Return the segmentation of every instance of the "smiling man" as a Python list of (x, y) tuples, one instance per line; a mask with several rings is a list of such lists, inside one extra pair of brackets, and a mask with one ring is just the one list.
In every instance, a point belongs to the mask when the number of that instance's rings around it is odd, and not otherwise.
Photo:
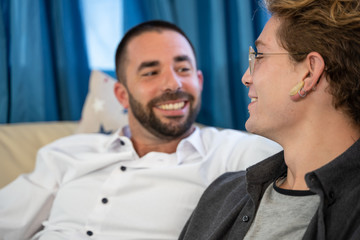
[(175, 25), (161, 21), (151, 21), (136, 26), (125, 35), (118, 47), (116, 58), (117, 75), (119, 80), (114, 89), (115, 95), (124, 107), (128, 108), (129, 126), (111, 135), (97, 134), (76, 135), (59, 140), (39, 150), (36, 168), (31, 174), (23, 175), (0, 191), (0, 239), (104, 239), (176, 239), (204, 190), (213, 180), (224, 172), (243, 169), (280, 150), (278, 145), (261, 137), (233, 130), (218, 130), (214, 128), (199, 128), (193, 125), (201, 104), (201, 94), (203, 83), (202, 73), (197, 68), (194, 49), (184, 33)]
[(183, 231), (179, 239), (184, 240), (214, 240), (233, 239), (258, 240), (301, 239), (336, 240), (340, 239), (353, 240), (360, 239), (360, 96), (360, 0), (264, 0), (265, 4), (272, 15), (255, 43), (257, 52), (250, 47), (249, 56), (249, 67), (243, 76), (243, 84), (249, 88), (249, 95), (251, 102), (248, 107), (250, 116), (246, 123), (246, 130), (264, 136), (277, 142), (283, 147), (283, 151), (243, 171), (227, 173), (218, 178), (205, 192)]

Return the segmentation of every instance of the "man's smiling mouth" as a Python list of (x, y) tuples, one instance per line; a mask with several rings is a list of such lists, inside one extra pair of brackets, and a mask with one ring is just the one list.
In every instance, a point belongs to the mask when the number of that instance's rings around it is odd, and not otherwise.
[(164, 110), (178, 110), (182, 109), (185, 105), (185, 101), (181, 101), (183, 102), (171, 103), (158, 105), (157, 108)]

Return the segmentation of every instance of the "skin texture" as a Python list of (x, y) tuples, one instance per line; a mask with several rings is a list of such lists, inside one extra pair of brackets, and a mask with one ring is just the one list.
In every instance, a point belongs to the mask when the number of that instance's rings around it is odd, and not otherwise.
[(197, 70), (195, 57), (190, 45), (182, 35), (176, 32), (168, 30), (164, 30), (160, 32), (152, 31), (143, 33), (131, 40), (127, 47), (126, 74), (126, 86), (120, 83), (116, 84), (114, 89), (116, 97), (123, 106), (128, 109), (129, 117), (129, 125), (131, 132), (131, 138), (135, 148), (141, 157), (150, 151), (156, 151), (170, 153), (175, 152), (177, 145), (181, 139), (191, 134), (194, 129), (192, 125), (200, 108), (203, 79), (201, 71)]

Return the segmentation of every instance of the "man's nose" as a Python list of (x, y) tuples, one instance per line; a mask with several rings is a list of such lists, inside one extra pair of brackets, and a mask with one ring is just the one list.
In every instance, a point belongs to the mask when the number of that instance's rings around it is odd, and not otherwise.
[(167, 71), (164, 77), (164, 81), (163, 90), (166, 91), (175, 91), (182, 88), (182, 79), (174, 70), (171, 70)]
[(248, 67), (242, 78), (242, 83), (247, 87), (249, 87), (252, 83), (252, 76), (250, 75), (250, 71)]

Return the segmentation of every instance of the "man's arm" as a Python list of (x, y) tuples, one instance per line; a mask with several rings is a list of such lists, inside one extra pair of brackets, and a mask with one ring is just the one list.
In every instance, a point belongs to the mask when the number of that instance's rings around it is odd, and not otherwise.
[(55, 178), (56, 174), (54, 173), (49, 165), (49, 161), (43, 161), (47, 154), (45, 150), (38, 154), (37, 162), (35, 170), (30, 174), (21, 175), (14, 181), (0, 190), (0, 239), (5, 240), (9, 239), (13, 240), (20, 239), (28, 239), (41, 229), (41, 224), (48, 217), (54, 197), (55, 189), (56, 191)]

